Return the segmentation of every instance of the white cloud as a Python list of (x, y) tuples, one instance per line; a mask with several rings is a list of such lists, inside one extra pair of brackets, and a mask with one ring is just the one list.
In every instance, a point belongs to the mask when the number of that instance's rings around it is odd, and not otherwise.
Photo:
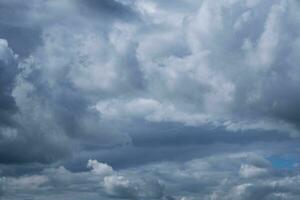
[(265, 23), (264, 30), (264, 31), (258, 41), (257, 48), (255, 52), (253, 53), (249, 59), (250, 65), (252, 62), (255, 68), (256, 66), (257, 70), (259, 70), (266, 71), (264, 70), (269, 70), (269, 69), (275, 60), (273, 60), (277, 57), (276, 54), (278, 53), (278, 49), (280, 44), (281, 36), (282, 38), (280, 31), (281, 33), (280, 25), (281, 21), (280, 21), (286, 10), (286, 3), (282, 0), (281, 3), (277, 5), (278, 4), (276, 4), (272, 6)]
[(108, 176), (104, 178), (104, 187), (106, 191), (108, 194), (116, 197), (131, 198), (136, 198), (136, 194), (138, 191), (138, 190), (137, 186), (132, 186), (129, 180), (122, 176)]
[(87, 167), (92, 169), (91, 172), (96, 174), (99, 175), (105, 175), (113, 173), (113, 171), (112, 167), (104, 163), (101, 163), (96, 160), (88, 160)]
[(242, 164), (240, 168), (240, 172), (239, 172), (242, 177), (249, 178), (259, 176), (266, 175), (268, 171), (267, 169), (258, 167), (251, 165), (246, 164)]

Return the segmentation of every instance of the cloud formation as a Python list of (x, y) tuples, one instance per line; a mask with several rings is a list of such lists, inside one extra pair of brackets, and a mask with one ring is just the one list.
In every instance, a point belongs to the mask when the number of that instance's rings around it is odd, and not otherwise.
[(201, 159), (197, 159), (182, 163), (164, 162), (131, 169), (116, 171), (112, 169), (109, 165), (93, 160), (89, 160), (87, 166), (91, 170), (83, 172), (72, 172), (62, 167), (45, 169), (37, 175), (28, 175), (15, 178), (10, 177), (1, 179), (2, 196), (6, 199), (20, 199), (34, 195), (35, 198), (44, 199), (62, 198), (67, 199), (78, 198), (83, 197), (89, 199), (149, 199), (174, 199), (178, 200), (189, 199), (234, 199), (238, 200), (253, 199), (298, 199), (300, 194), (298, 189), (300, 182), (299, 174), (297, 172), (299, 168), (288, 171), (278, 170), (272, 167), (270, 162), (264, 158), (250, 152), (226, 154)]
[(0, 0), (0, 155), (1, 197), (12, 200), (23, 199), (159, 199), (167, 200), (208, 199), (299, 199), (299, 166), (300, 94), (299, 74), (300, 28), (299, 2), (295, 0), (217, 0), (185, 0), (167, 1), (143, 0), (76, 0), (16, 1)]

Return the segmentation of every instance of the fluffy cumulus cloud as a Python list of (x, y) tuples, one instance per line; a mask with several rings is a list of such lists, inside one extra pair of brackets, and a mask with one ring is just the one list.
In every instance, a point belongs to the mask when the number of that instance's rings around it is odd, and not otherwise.
[(12, 200), (23, 199), (146, 199), (180, 200), (206, 199), (210, 200), (229, 199), (299, 199), (299, 171), (300, 101), (299, 57), (300, 49), (300, 3), (296, 0), (178, 0), (174, 1), (140, 0), (44, 0), (0, 0), (0, 198)]

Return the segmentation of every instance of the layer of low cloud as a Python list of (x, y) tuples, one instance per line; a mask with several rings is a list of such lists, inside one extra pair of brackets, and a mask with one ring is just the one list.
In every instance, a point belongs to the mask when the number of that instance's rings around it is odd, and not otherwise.
[(50, 199), (57, 198), (70, 199), (74, 198), (97, 199), (160, 199), (164, 200), (203, 199), (211, 200), (216, 199), (234, 199), (238, 200), (255, 199), (298, 199), (300, 194), (298, 188), (300, 183), (299, 168), (295, 166), (294, 168), (284, 170), (273, 168), (270, 161), (256, 154), (249, 152), (225, 154), (211, 157), (211, 156), (201, 159), (196, 159), (180, 163), (168, 162), (146, 165), (139, 167), (116, 171), (110, 165), (93, 160), (88, 161), (87, 166), (89, 170), (84, 172), (71, 172), (63, 167), (51, 168), (46, 168), (38, 174), (20, 176), (16, 178), (10, 177), (2, 177), (1, 181), (2, 197), (6, 199), (20, 199), (28, 197), (33, 197), (37, 199)]

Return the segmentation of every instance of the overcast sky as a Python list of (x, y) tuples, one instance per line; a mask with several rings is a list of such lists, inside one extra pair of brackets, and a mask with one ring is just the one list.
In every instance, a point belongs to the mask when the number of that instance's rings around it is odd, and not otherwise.
[(300, 2), (296, 0), (0, 0), (0, 199), (7, 200), (190, 200), (300, 200)]

